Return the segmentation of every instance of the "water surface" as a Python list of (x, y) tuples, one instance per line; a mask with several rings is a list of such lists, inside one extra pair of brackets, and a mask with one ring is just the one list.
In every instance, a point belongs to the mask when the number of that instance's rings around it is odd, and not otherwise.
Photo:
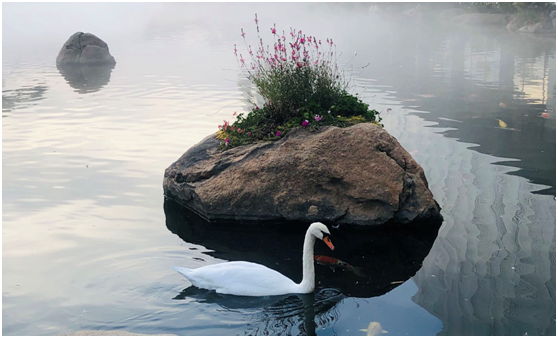
[[(331, 5), (265, 4), (5, 4), (3, 13), (2, 108), (3, 154), (3, 334), (8, 335), (53, 335), (88, 329), (195, 335), (281, 334), (363, 335), (371, 322), (378, 322), (389, 335), (556, 335), (555, 213), (556, 67), (555, 39), (522, 37), (495, 30), (465, 30), (383, 16), (374, 16), (356, 8)], [(253, 13), (257, 10), (264, 31), (273, 25), (299, 28), (311, 34), (333, 38), (353, 79), (353, 91), (382, 113), (384, 125), (424, 169), (432, 192), (442, 208), (444, 223), (432, 234), (431, 225), (416, 233), (380, 231), (364, 236), (340, 231), (338, 248), (353, 248), (339, 251), (345, 261), (363, 269), (363, 277), (351, 271), (317, 265), (318, 288), (313, 296), (247, 299), (216, 295), (193, 287), (169, 267), (173, 265), (195, 267), (231, 260), (250, 260), (265, 264), (296, 279), (301, 276), (298, 248), (302, 231), (290, 228), (236, 229), (217, 224), (209, 228), (162, 195), (163, 170), (235, 112), (247, 110), (247, 82), (239, 72), (232, 50), (234, 43), (241, 44), (240, 27), (253, 39)], [(57, 70), (54, 60), (64, 41), (76, 30), (95, 33), (107, 42), (118, 64), (112, 69)], [(334, 255), (325, 248), (317, 246), (318, 253)]]

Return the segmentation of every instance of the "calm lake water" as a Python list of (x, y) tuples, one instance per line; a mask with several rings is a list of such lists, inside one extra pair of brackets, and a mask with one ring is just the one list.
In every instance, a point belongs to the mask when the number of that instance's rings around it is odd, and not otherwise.
[[(350, 6), (286, 4), (12, 4), (3, 4), (2, 114), (3, 226), (2, 314), (4, 335), (53, 335), (88, 329), (193, 335), (302, 334), (335, 335), (365, 335), (370, 323), (379, 323), (387, 335), (556, 335), (556, 59), (555, 38), (528, 38), (496, 30), (464, 30), (387, 16), (374, 16)], [(194, 288), (170, 266), (197, 267), (230, 260), (248, 260), (265, 264), (297, 280), (301, 275), (301, 229), (290, 226), (256, 229), (216, 224), (209, 226), (163, 196), (162, 184), (164, 169), (236, 111), (246, 111), (247, 81), (238, 71), (232, 44), (241, 44), (240, 27), (245, 29), (248, 39), (254, 43), (253, 12), (258, 12), (263, 35), (274, 24), (287, 30), (291, 26), (317, 36), (333, 38), (353, 79), (353, 91), (382, 113), (386, 130), (393, 134), (423, 168), (432, 191), (442, 210), (444, 221), (440, 228), (422, 224), (412, 232), (395, 229), (380, 229), (363, 235), (337, 230), (336, 252), (329, 252), (317, 244), (317, 253), (336, 256), (356, 267), (343, 270), (317, 265), (318, 288), (313, 295), (254, 298), (223, 296)], [(54, 59), (63, 43), (76, 31), (92, 32), (107, 42), (118, 64), (112, 69), (57, 70)]]

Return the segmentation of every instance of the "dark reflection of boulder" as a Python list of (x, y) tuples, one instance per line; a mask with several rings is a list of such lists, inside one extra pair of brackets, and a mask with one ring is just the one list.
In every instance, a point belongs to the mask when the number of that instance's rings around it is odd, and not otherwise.
[[(393, 224), (365, 232), (345, 231), (342, 224), (340, 229), (332, 229), (332, 237), (335, 247), (334, 251), (329, 250), (323, 243), (318, 242), (315, 247), (315, 255), (323, 255), (336, 258), (353, 266), (348, 268), (316, 264), (316, 288), (336, 288), (346, 296), (359, 297), (373, 297), (386, 293), (414, 275), (431, 248), (440, 224), (408, 226), (402, 227)], [(167, 228), (185, 241), (202, 245), (214, 251), (206, 253), (216, 258), (232, 261), (243, 260), (262, 264), (276, 270), (297, 282), (302, 279), (302, 248), (304, 233), (308, 225), (288, 223), (277, 226), (252, 224), (248, 226), (222, 223), (208, 223), (195, 214), (173, 201), (166, 199), (164, 205)]]
[(111, 73), (115, 66), (111, 64), (112, 65), (71, 65), (57, 66), (59, 71), (71, 87), (77, 89), (78, 92), (83, 94), (97, 91), (109, 83)]

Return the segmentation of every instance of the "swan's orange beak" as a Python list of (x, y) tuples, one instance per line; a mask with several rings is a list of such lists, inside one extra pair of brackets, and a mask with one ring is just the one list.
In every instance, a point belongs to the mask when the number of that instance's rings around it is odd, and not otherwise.
[(334, 250), (334, 246), (331, 241), (329, 237), (325, 236), (323, 239), (323, 240), (331, 250)]

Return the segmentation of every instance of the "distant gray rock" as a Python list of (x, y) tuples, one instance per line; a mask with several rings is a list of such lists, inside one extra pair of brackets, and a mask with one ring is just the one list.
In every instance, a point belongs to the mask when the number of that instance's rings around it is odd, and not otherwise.
[(114, 57), (109, 53), (109, 49), (107, 44), (95, 35), (89, 33), (77, 32), (70, 37), (63, 46), (58, 55), (55, 63), (60, 66), (71, 65), (112, 65), (116, 64)]

